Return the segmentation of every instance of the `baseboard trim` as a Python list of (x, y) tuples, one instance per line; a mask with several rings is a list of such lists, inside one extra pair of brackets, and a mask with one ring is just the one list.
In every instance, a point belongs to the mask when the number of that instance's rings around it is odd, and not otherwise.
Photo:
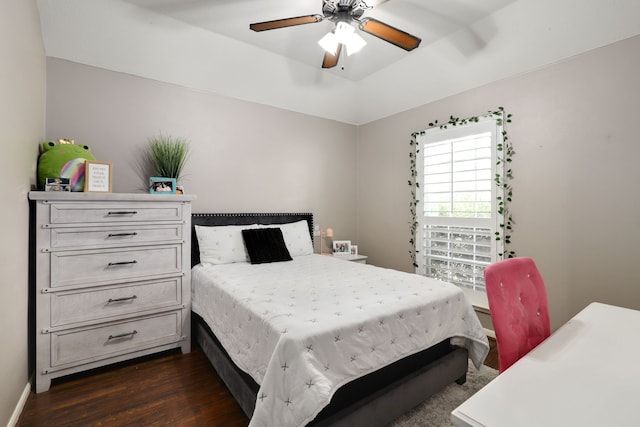
[(7, 427), (15, 427), (19, 420), (21, 414), (26, 404), (31, 391), (31, 385), (29, 381), (25, 387), (23, 391), (16, 407), (14, 410), (12, 415), (8, 422)]

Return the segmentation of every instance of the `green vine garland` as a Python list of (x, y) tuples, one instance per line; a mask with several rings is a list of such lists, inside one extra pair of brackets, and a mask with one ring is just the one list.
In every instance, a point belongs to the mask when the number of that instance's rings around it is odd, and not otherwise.
[[(515, 153), (513, 146), (507, 135), (505, 123), (512, 123), (512, 114), (506, 114), (503, 107), (499, 107), (495, 110), (489, 112), (483, 116), (475, 116), (461, 119), (450, 115), (448, 122), (441, 124), (436, 120), (428, 124), (428, 129), (436, 127), (446, 129), (450, 126), (459, 126), (471, 123), (477, 123), (481, 117), (490, 118), (495, 118), (497, 124), (503, 126), (502, 135), (503, 139), (502, 143), (497, 145), (497, 166), (503, 166), (501, 172), (496, 173), (494, 181), (497, 186), (503, 190), (503, 196), (497, 196), (498, 213), (502, 215), (504, 220), (500, 226), (500, 230), (495, 232), (495, 240), (504, 242), (504, 250), (500, 255), (504, 258), (511, 258), (515, 256), (515, 252), (507, 249), (507, 245), (511, 243), (511, 233), (514, 222), (509, 209), (509, 204), (512, 200), (513, 190), (511, 183), (513, 177), (512, 170), (509, 166)], [(425, 134), (426, 130), (412, 133), (409, 144), (412, 149), (409, 154), (410, 162), (410, 178), (407, 183), (411, 188), (410, 215), (411, 213), (410, 230), (411, 236), (410, 240), (411, 248), (409, 252), (414, 267), (418, 267), (417, 260), (417, 251), (415, 247), (417, 228), (418, 230), (417, 207), (418, 203), (417, 192), (420, 186), (418, 179), (417, 158), (420, 149), (417, 137)]]

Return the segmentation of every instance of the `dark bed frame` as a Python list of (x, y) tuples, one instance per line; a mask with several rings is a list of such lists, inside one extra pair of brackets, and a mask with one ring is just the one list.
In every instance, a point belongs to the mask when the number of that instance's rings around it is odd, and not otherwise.
[[(425, 350), (396, 362), (349, 383), (337, 390), (328, 406), (323, 409), (309, 425), (318, 426), (381, 426), (386, 425), (455, 381), (459, 384), (465, 383), (468, 364), (468, 354), (466, 349), (449, 344), (448, 339)], [(203, 319), (193, 312), (193, 336), (247, 416), (252, 417), (259, 386), (250, 376), (235, 365)], [(192, 217), (192, 266), (199, 264), (199, 248), (194, 225), (208, 226), (260, 224), (280, 224), (304, 220), (308, 222), (310, 234), (313, 240), (313, 216), (309, 213), (244, 213), (240, 214), (218, 213), (209, 214), (195, 213)]]

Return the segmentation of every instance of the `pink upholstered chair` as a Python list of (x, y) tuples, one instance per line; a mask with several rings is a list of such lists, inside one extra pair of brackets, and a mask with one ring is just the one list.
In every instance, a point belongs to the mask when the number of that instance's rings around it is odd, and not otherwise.
[(500, 373), (504, 372), (509, 367), (550, 335), (550, 324), (547, 295), (544, 282), (533, 260), (525, 257), (517, 257), (496, 262), (486, 267), (484, 273), (487, 295), (497, 342)]

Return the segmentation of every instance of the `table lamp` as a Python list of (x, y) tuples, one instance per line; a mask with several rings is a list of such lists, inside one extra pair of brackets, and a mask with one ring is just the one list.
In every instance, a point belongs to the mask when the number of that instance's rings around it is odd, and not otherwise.
[(324, 242), (327, 237), (332, 238), (334, 234), (333, 235), (333, 230), (332, 228), (328, 228), (323, 231), (321, 228), (320, 239), (320, 252), (321, 256), (324, 252), (323, 250), (324, 248)]

